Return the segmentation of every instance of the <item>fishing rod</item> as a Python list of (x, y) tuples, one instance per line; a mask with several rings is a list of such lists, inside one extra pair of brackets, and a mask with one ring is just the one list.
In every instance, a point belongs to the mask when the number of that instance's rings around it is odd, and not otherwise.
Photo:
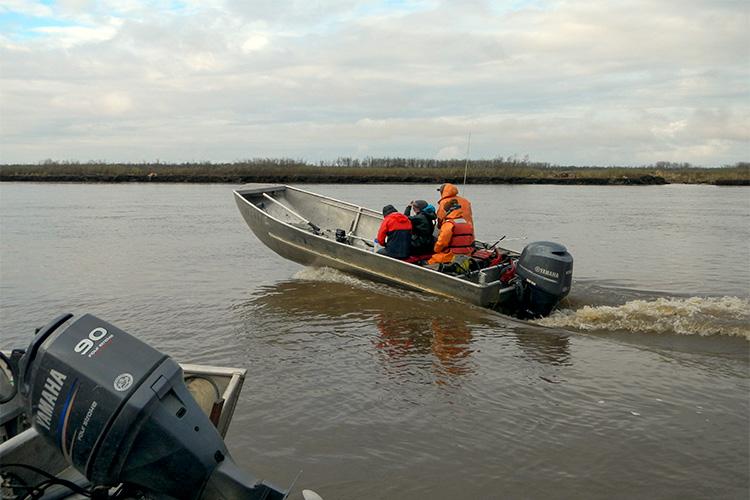
[(470, 130), (468, 137), (467, 145), (467, 149), (465, 161), (465, 168), (463, 181), (463, 185), (465, 188), (467, 177), (468, 166), (470, 151), (471, 136), (471, 132)]
[(507, 235), (504, 235), (501, 237), (491, 245), (487, 248), (490, 250), (494, 249), (501, 241), (515, 241), (526, 240), (528, 236), (517, 237), (507, 238)]
[(341, 229), (324, 229), (323, 232), (334, 233), (336, 242), (350, 244), (349, 239), (356, 239), (362, 241), (366, 246), (370, 248), (374, 248), (374, 242), (368, 238), (363, 237), (356, 235), (352, 232), (347, 233), (345, 230)]
[(320, 227), (303, 217), (299, 214), (293, 210), (272, 197), (266, 193), (263, 193), (263, 196), (267, 199), (278, 205), (310, 226), (316, 234), (321, 232)]
[(491, 250), (495, 248), (498, 244), (506, 238), (506, 235), (501, 236), (496, 242), (489, 246), (490, 251)]
[[(279, 201), (275, 199), (266, 193), (263, 193), (263, 196), (267, 199), (278, 205), (285, 210), (310, 226), (313, 230), (315, 234), (319, 234), (324, 231), (330, 232), (333, 230), (329, 229), (321, 230), (321, 228), (315, 224), (305, 218), (296, 212)], [(357, 239), (363, 241), (365, 245), (371, 248), (374, 248), (374, 245), (369, 239), (358, 236), (351, 233), (344, 235), (348, 238)]]

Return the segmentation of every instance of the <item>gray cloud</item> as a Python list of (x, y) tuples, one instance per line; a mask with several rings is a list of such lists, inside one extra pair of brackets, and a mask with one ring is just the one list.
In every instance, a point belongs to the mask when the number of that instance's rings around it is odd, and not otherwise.
[(350, 155), (443, 157), (464, 154), (468, 131), (472, 132), (472, 157), (528, 155), (534, 160), (565, 164), (641, 164), (664, 160), (719, 165), (748, 159), (750, 105), (748, 39), (742, 2), (600, 2), (566, 1), (512, 9), (485, 2), (426, 3), (389, 12), (384, 4), (341, 2), (195, 2), (178, 11), (149, 9), (134, 1), (115, 11), (85, 3), (64, 5), (65, 15), (80, 24), (67, 29), (45, 31), (31, 39), (1, 38), (2, 162), (60, 159), (131, 161), (160, 159), (165, 161), (232, 160), (256, 156), (286, 156), (315, 160)]

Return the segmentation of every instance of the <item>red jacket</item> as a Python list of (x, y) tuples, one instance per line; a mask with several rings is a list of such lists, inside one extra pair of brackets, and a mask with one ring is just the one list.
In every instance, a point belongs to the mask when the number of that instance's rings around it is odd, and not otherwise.
[(378, 252), (397, 259), (405, 259), (410, 255), (411, 245), (411, 233), (412, 223), (406, 215), (398, 212), (394, 212), (385, 216), (378, 232), (377, 240), (384, 248), (384, 252)]
[(406, 231), (411, 232), (412, 226), (411, 222), (407, 216), (398, 212), (393, 212), (385, 217), (378, 231), (377, 238), (378, 243), (382, 246), (386, 245), (388, 234), (397, 231)]

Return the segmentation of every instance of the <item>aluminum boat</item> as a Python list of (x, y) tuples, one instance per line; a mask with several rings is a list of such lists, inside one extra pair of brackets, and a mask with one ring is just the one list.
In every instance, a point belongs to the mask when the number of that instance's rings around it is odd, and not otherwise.
[(333, 268), (358, 276), (436, 295), (462, 300), (478, 306), (494, 309), (502, 313), (522, 318), (545, 316), (570, 292), (573, 258), (562, 245), (550, 242), (537, 242), (528, 244), (521, 253), (479, 241), (475, 242), (475, 252), (468, 267), (459, 271), (441, 270), (392, 258), (376, 253), (373, 240), (383, 219), (381, 212), (287, 185), (247, 184), (234, 191), (235, 201), (246, 223), (259, 240), (282, 257), (306, 266)]

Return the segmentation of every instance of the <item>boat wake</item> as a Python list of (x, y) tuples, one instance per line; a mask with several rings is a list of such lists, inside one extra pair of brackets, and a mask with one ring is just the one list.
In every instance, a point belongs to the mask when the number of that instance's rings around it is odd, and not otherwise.
[(632, 300), (618, 306), (585, 306), (577, 310), (562, 309), (537, 322), (545, 326), (569, 328), (586, 331), (619, 331), (645, 333), (692, 335), (706, 336), (719, 335), (741, 337), (750, 341), (750, 299), (734, 297), (706, 297), (672, 298), (666, 297), (653, 300)]
[(293, 274), (293, 279), (305, 281), (338, 284), (344, 285), (361, 290), (377, 293), (381, 295), (399, 297), (409, 297), (418, 296), (430, 300), (434, 300), (434, 298), (406, 290), (397, 288), (381, 283), (359, 278), (336, 269), (327, 267), (307, 267)]
[[(591, 287), (584, 294), (587, 304), (580, 300), (563, 302), (568, 306), (547, 317), (533, 322), (544, 326), (594, 332), (619, 332), (649, 334), (675, 334), (691, 336), (727, 336), (743, 338), (750, 341), (750, 298), (729, 296), (719, 297), (675, 297), (671, 296), (639, 298), (644, 292), (635, 291), (626, 293), (621, 290), (607, 288), (600, 290)], [(431, 301), (437, 299), (432, 296), (400, 289), (356, 277), (335, 269), (307, 267), (295, 273), (294, 278), (298, 280), (323, 283), (339, 284), (376, 294), (380, 297), (409, 298)], [(626, 303), (612, 303), (618, 298)], [(321, 290), (324, 294), (333, 292)], [(610, 304), (602, 304), (606, 299)]]
[(361, 279), (333, 268), (323, 267), (318, 268), (314, 267), (307, 267), (295, 273), (292, 278), (299, 280), (333, 283), (338, 283), (347, 285), (358, 288), (371, 288), (377, 286), (373, 282)]

